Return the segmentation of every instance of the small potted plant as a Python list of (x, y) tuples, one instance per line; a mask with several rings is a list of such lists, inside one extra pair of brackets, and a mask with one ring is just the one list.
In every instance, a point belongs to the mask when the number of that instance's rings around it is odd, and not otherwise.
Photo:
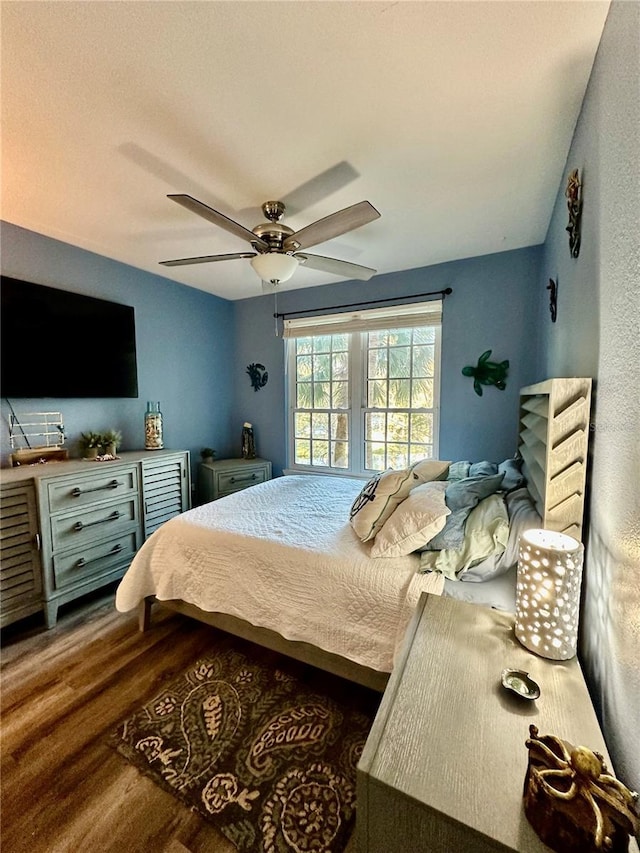
[(212, 463), (217, 452), (213, 448), (207, 447), (203, 447), (200, 452), (201, 457), (203, 462), (208, 463)]
[(102, 444), (104, 448), (105, 454), (115, 456), (118, 448), (122, 441), (122, 433), (118, 430), (114, 429), (110, 429), (103, 434), (102, 439)]
[(96, 432), (89, 431), (85, 433), (81, 433), (80, 444), (84, 458), (88, 458), (93, 459), (97, 457), (102, 447), (102, 435)]

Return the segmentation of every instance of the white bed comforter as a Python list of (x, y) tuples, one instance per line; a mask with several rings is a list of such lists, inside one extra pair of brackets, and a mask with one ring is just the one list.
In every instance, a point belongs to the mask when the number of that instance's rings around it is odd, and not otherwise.
[(349, 508), (364, 484), (360, 480), (314, 475), (295, 475), (275, 479), (186, 512), (162, 525), (142, 546), (120, 584), (116, 596), (116, 608), (124, 612), (135, 608), (144, 597), (154, 594), (158, 600), (180, 599), (204, 610), (229, 614), (277, 632), (289, 640), (304, 641), (380, 671), (390, 672), (409, 620), (422, 591), (442, 594), (442, 575), (417, 573), (420, 558), (414, 554), (400, 558), (370, 558), (370, 543), (361, 543), (349, 524)]

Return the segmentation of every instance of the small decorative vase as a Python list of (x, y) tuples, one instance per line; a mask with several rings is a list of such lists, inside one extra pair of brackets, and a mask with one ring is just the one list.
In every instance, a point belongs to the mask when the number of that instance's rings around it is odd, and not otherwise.
[(147, 402), (147, 410), (145, 414), (145, 450), (163, 449), (163, 430), (162, 415), (159, 402)]
[(255, 442), (252, 424), (244, 422), (242, 433), (242, 459), (255, 459), (256, 457)]
[(110, 443), (106, 445), (105, 449), (105, 453), (106, 455), (110, 455), (115, 457), (117, 452), (117, 447), (115, 443)]

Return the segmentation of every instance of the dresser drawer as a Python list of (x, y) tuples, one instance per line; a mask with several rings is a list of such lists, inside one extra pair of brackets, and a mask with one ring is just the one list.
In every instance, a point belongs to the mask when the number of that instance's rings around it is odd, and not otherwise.
[(58, 590), (66, 585), (73, 585), (91, 577), (112, 571), (120, 566), (124, 568), (129, 565), (138, 547), (137, 531), (133, 530), (118, 537), (112, 537), (97, 544), (73, 552), (55, 556), (53, 560), (55, 586)]
[(138, 522), (138, 495), (132, 498), (88, 508), (80, 512), (51, 517), (51, 530), (53, 551), (76, 549), (106, 538), (120, 535)]
[(135, 466), (109, 471), (108, 467), (109, 463), (95, 463), (99, 465), (107, 466), (97, 471), (70, 477), (58, 478), (48, 483), (47, 490), (50, 513), (70, 510), (103, 500), (109, 500), (138, 492), (138, 472)]

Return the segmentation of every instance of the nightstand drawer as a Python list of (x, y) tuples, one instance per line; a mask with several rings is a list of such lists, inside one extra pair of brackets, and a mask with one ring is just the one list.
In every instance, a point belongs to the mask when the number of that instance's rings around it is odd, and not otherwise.
[(137, 496), (133, 498), (89, 508), (84, 511), (67, 515), (51, 518), (51, 531), (53, 548), (54, 552), (78, 548), (105, 538), (119, 535), (138, 522), (138, 500)]
[(246, 488), (252, 485), (267, 481), (267, 472), (263, 466), (250, 469), (219, 473), (217, 477), (218, 489), (218, 493), (220, 497)]
[(237, 459), (219, 460), (209, 463), (201, 463), (199, 467), (199, 497), (201, 502), (205, 502), (215, 500), (242, 490), (254, 485), (266, 482), (271, 479), (272, 473), (271, 461), (257, 458), (252, 460)]
[(58, 589), (66, 585), (73, 585), (87, 578), (112, 571), (120, 565), (124, 568), (129, 565), (138, 547), (137, 532), (135, 530), (119, 537), (111, 538), (98, 544), (76, 551), (54, 557), (53, 562), (55, 585)]
[(138, 488), (137, 468), (133, 467), (127, 468), (120, 467), (116, 470), (109, 471), (108, 463), (94, 463), (105, 466), (98, 472), (93, 471), (85, 475), (57, 479), (48, 483), (48, 497), (50, 513), (70, 510), (103, 500), (109, 500), (137, 492)]

